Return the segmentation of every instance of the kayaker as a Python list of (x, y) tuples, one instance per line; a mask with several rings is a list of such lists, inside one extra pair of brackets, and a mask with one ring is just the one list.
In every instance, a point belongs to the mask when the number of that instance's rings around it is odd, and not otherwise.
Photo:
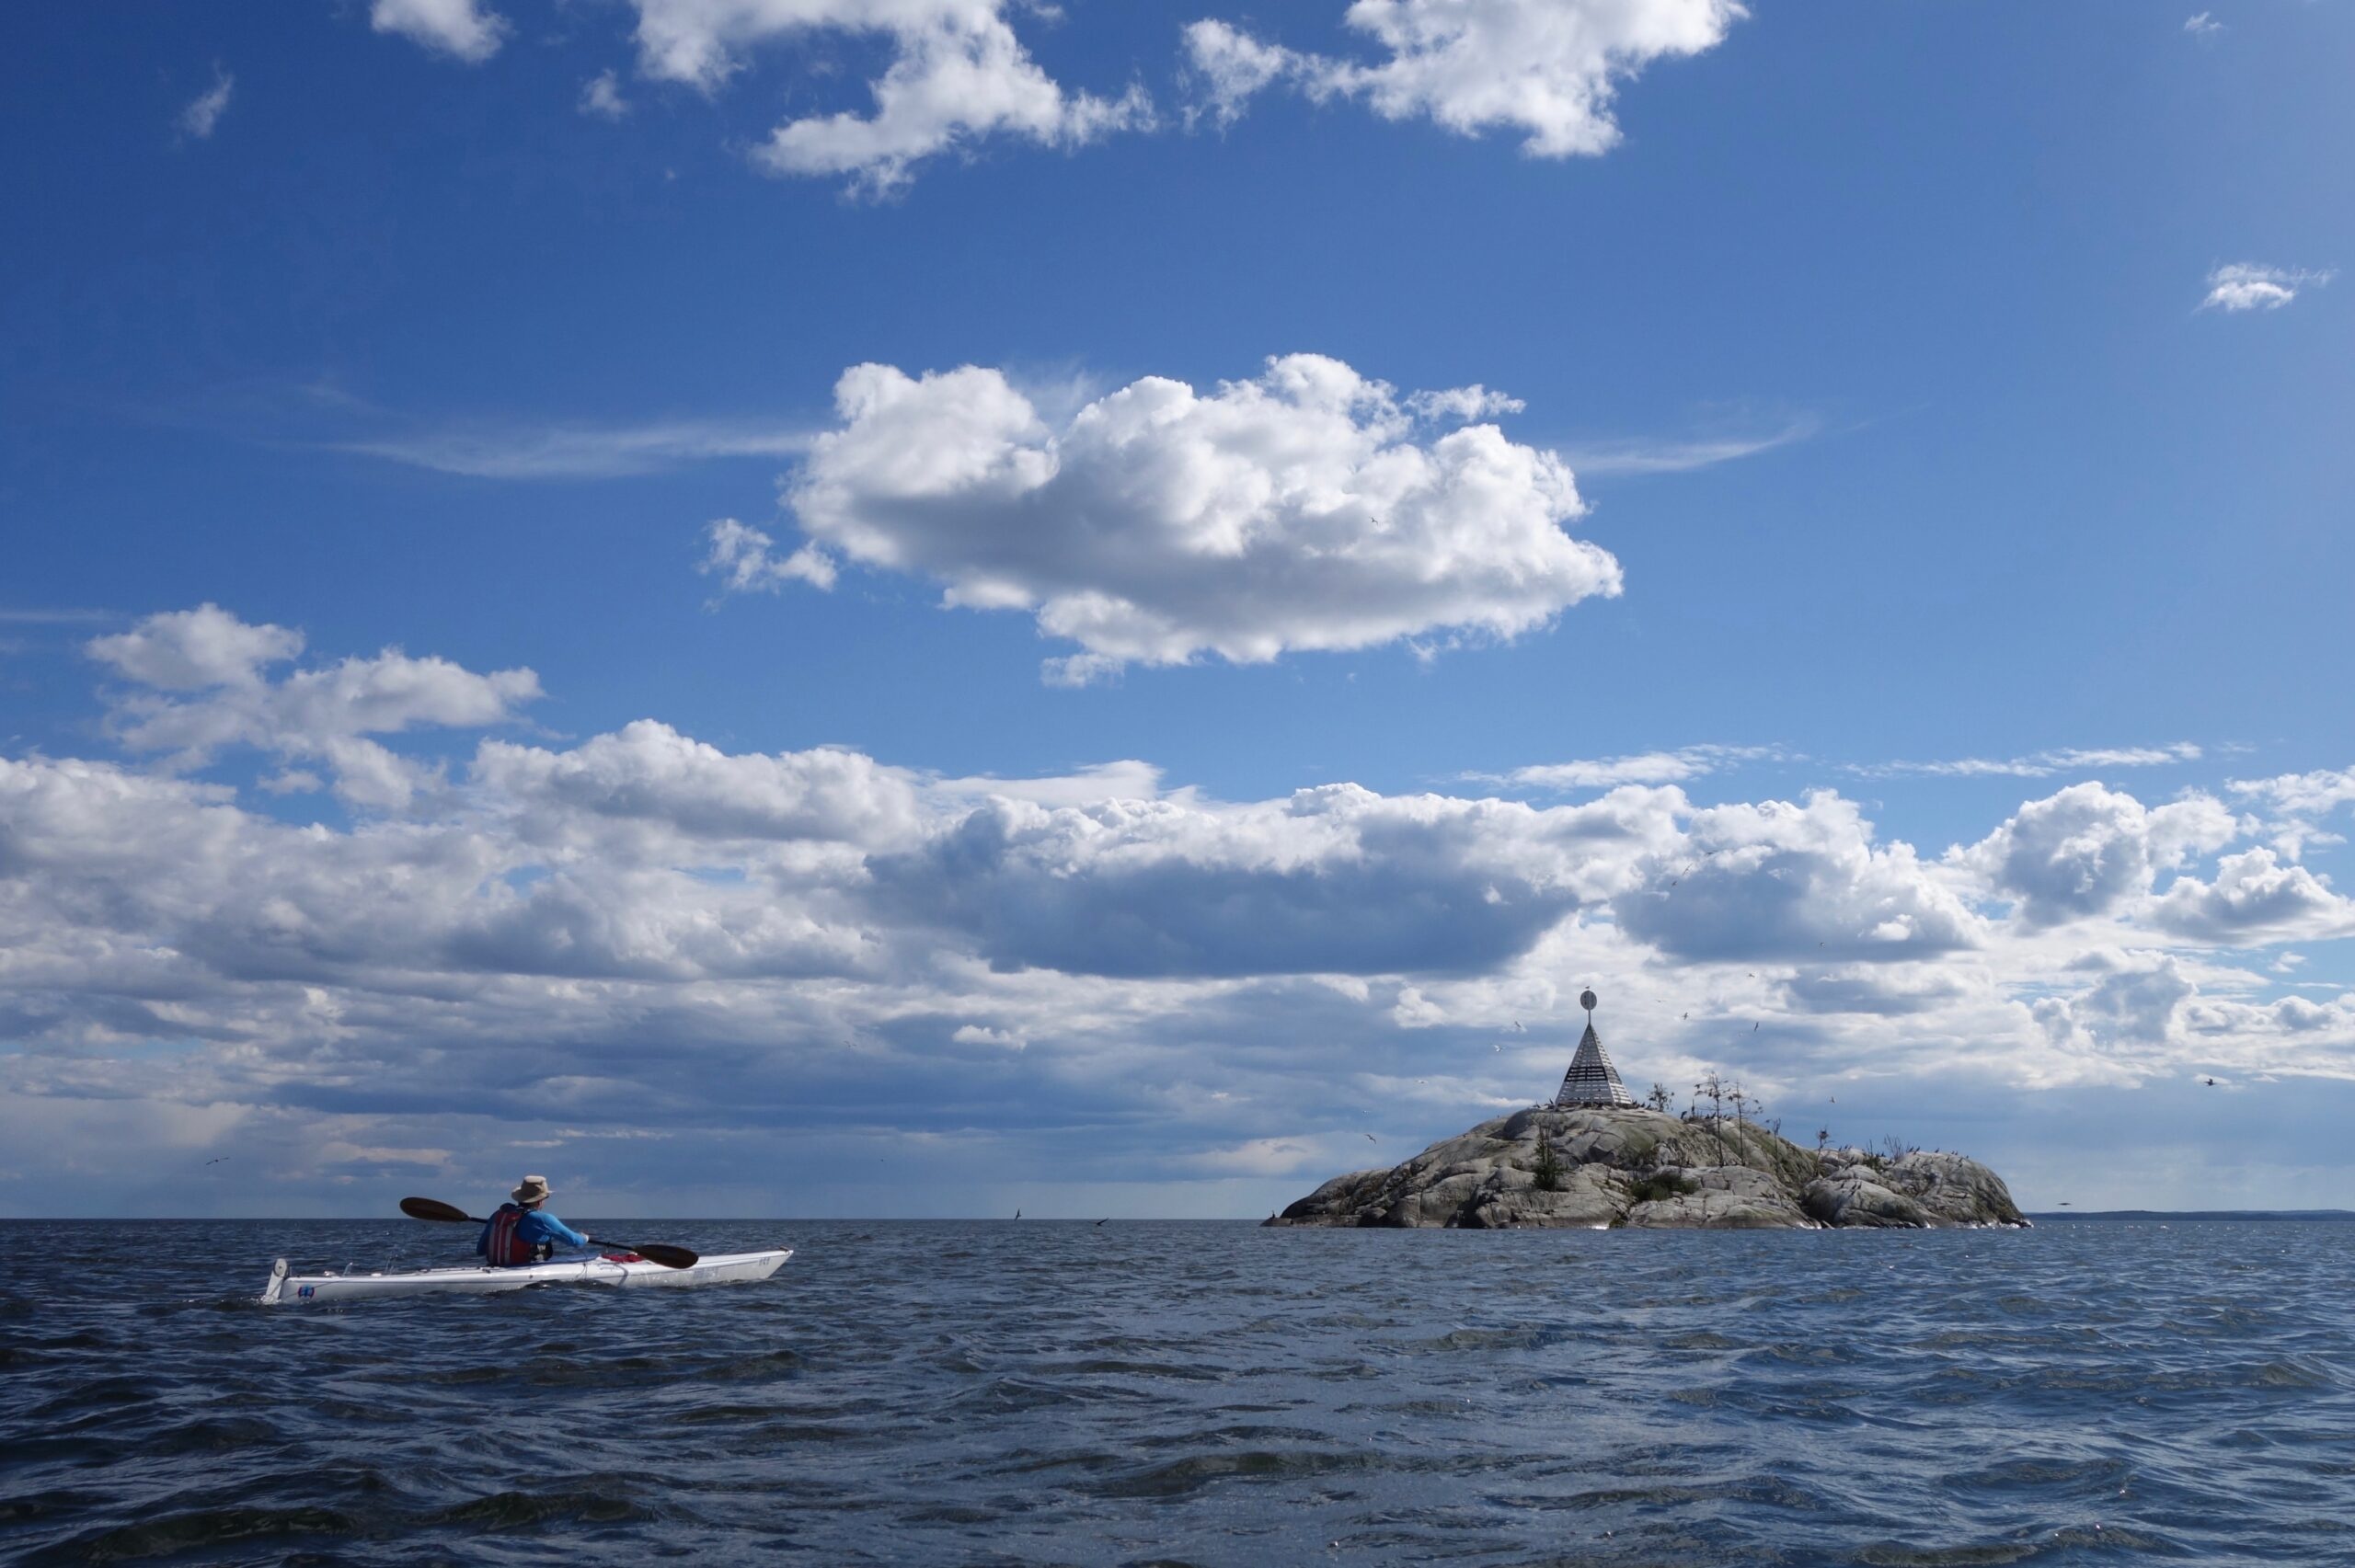
[(493, 1266), (519, 1266), (546, 1260), (557, 1242), (580, 1249), (593, 1245), (590, 1238), (569, 1228), (559, 1219), (542, 1208), (552, 1192), (546, 1177), (527, 1174), (507, 1203), (502, 1204), (485, 1223), (477, 1242), (477, 1253)]

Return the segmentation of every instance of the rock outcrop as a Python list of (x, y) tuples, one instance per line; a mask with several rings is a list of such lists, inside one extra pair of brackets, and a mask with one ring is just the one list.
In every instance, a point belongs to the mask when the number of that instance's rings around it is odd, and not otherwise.
[[(1983, 1165), (1957, 1154), (1914, 1151), (1891, 1159), (1855, 1149), (1805, 1150), (1749, 1122), (1689, 1120), (1647, 1109), (1538, 1107), (1501, 1116), (1432, 1146), (1404, 1164), (1338, 1176), (1268, 1221), (1271, 1225), (1480, 1228), (1537, 1227), (1775, 1228), (2027, 1225), (2002, 1180)], [(1541, 1133), (1557, 1168), (1545, 1180)]]

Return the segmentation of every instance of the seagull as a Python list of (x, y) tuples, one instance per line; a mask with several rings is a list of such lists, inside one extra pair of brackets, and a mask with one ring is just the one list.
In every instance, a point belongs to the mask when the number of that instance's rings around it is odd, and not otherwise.
[(1492, 1044), (1492, 1051), (1500, 1053), (1501, 1047), (1500, 1044)]
[(1753, 1033), (1758, 1033), (1762, 1023), (1754, 1022), (1753, 1026)]
[(2213, 1087), (2217, 1085), (2217, 1081), (2211, 1077), (2208, 1077), (2205, 1082), (2207, 1086)]
[(1375, 1135), (1369, 1132), (1362, 1135), (1370, 1141), (1377, 1141)]
[(224, 1156), (206, 1160), (204, 1163), (209, 1166), (211, 1164), (222, 1162), (229, 1157)]
[(1511, 1025), (1512, 1029), (1516, 1032), (1525, 1032), (1525, 1025), (1518, 1021), (1514, 1021)]

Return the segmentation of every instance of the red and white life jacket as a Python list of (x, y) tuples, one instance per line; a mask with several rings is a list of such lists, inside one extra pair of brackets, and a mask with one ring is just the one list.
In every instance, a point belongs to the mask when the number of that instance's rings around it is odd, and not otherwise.
[(537, 1248), (520, 1235), (518, 1227), (526, 1210), (511, 1202), (500, 1206), (489, 1219), (483, 1251), (486, 1261), (492, 1266), (514, 1266), (531, 1264), (537, 1260)]

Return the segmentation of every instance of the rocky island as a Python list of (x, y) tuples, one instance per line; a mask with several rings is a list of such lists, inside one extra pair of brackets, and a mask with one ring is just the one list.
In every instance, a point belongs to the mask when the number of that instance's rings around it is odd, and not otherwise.
[(1268, 1225), (1478, 1228), (1923, 1228), (2028, 1225), (2000, 1177), (1977, 1161), (1941, 1151), (1798, 1147), (1738, 1114), (1734, 1116), (1667, 1113), (1665, 1090), (1656, 1090), (1655, 1109), (1639, 1106), (1625, 1089), (1593, 1027), (1594, 993), (1579, 997), (1590, 1019), (1555, 1100), (1483, 1123), (1398, 1165), (1339, 1175), (1269, 1219)]
[(1858, 1149), (1805, 1150), (1750, 1122), (1694, 1120), (1640, 1107), (1546, 1106), (1527, 1108), (1481, 1124), (1398, 1165), (1338, 1176), (1266, 1221), (1270, 1225), (1481, 1228), (1609, 1227), (1752, 1228), (2026, 1226), (2003, 1180), (1985, 1166), (1956, 1153), (1913, 1150), (1892, 1158)]

